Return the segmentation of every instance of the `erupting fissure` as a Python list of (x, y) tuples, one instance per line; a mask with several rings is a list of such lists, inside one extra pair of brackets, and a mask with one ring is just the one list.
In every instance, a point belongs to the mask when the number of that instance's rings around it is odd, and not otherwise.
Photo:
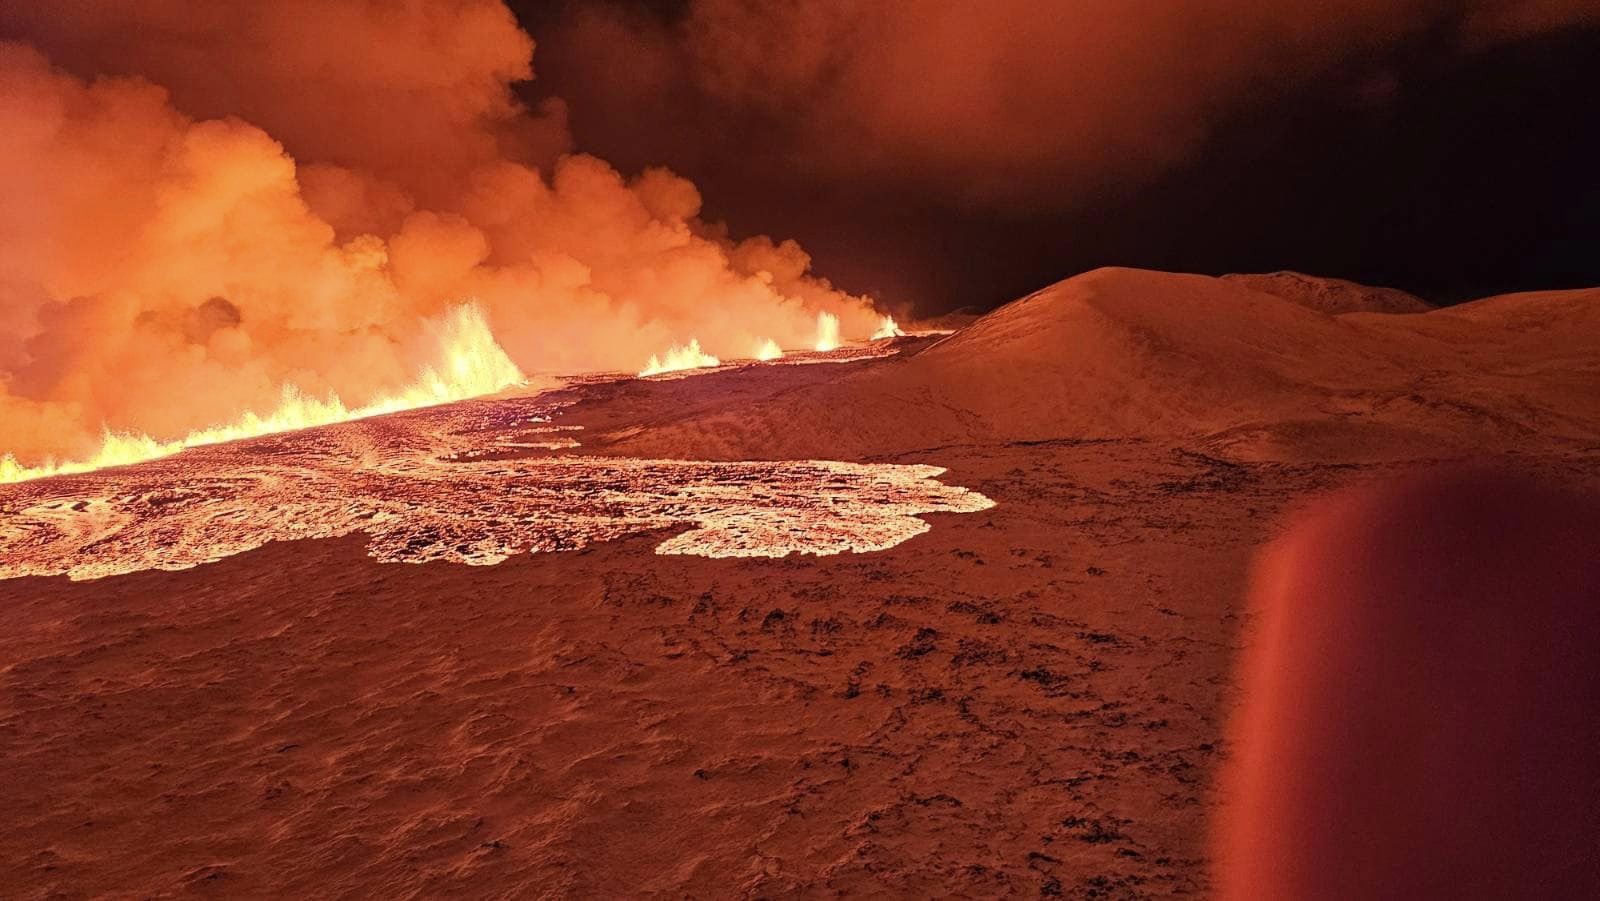
[(831, 313), (823, 312), (818, 315), (816, 351), (827, 352), (837, 349), (840, 345), (840, 325), (838, 317)]
[(684, 370), (719, 366), (721, 362), (719, 358), (703, 352), (697, 339), (692, 339), (685, 345), (671, 347), (662, 358), (652, 354), (645, 368), (639, 372), (639, 376), (646, 377), (664, 373)]
[(794, 241), (760, 235), (738, 236), (702, 217), (702, 196), (692, 182), (657, 165), (631, 165), (626, 173), (575, 145), (561, 101), (524, 102), (534, 43), (501, 0), (208, 3), (198, 20), (188, 4), (71, 2), (0, 5), (0, 458), (0, 478), (11, 481), (131, 462), (205, 443), (313, 424), (476, 393), (484, 386), (458, 391), (444, 365), (408, 397), (367, 404), (399, 390), (433, 359), (433, 347), (413, 341), (460, 299), (476, 298), (508, 359), (525, 372), (637, 373), (650, 355), (695, 336), (709, 355), (748, 359), (767, 337), (792, 350), (811, 347), (818, 310), (830, 310), (848, 336), (865, 338), (881, 317), (870, 297), (848, 294), (811, 272), (811, 257)]
[[(690, 339), (687, 344), (671, 346), (664, 354), (650, 356), (645, 367), (638, 372), (639, 378), (696, 369), (719, 367), (723, 360), (703, 350), (698, 339)], [(838, 315), (824, 311), (817, 314), (815, 352), (828, 353), (840, 349), (844, 344), (841, 334), (841, 324)], [(784, 358), (785, 352), (775, 339), (769, 338), (756, 340), (752, 355), (748, 359), (763, 362), (775, 361)], [(891, 316), (885, 315), (869, 340), (876, 340), (906, 335)], [(838, 360), (808, 360), (801, 362), (841, 362)]]
[(191, 448), (448, 403), (493, 393), (526, 382), (525, 377), (496, 341), (483, 314), (474, 301), (454, 308), (436, 327), (440, 353), (435, 363), (424, 368), (412, 383), (399, 392), (351, 409), (334, 393), (322, 399), (306, 396), (292, 384), (284, 385), (281, 404), (265, 416), (248, 410), (233, 422), (192, 432), (176, 440), (163, 441), (150, 435), (106, 432), (96, 453), (81, 460), (47, 461), (35, 467), (22, 466), (12, 453), (0, 457), (0, 483), (12, 483), (51, 476), (78, 473), (161, 458)]

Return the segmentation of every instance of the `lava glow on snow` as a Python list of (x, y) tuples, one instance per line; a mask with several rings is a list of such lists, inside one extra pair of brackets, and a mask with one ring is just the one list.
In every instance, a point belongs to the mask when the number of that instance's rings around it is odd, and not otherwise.
[(886, 549), (928, 530), (921, 513), (978, 511), (994, 505), (980, 494), (934, 480), (944, 470), (928, 465), (868, 465), (826, 461), (714, 462), (612, 458), (558, 454), (574, 445), (574, 428), (550, 424), (560, 406), (540, 397), (513, 397), (460, 403), (225, 444), (197, 447), (141, 464), (0, 487), (0, 579), (63, 574), (79, 581), (150, 569), (179, 570), (242, 553), (271, 541), (367, 534), (371, 556), (386, 562), (494, 564), (520, 552), (572, 550), (596, 542), (654, 530), (683, 529), (657, 546), (657, 553), (724, 557), (821, 555)]

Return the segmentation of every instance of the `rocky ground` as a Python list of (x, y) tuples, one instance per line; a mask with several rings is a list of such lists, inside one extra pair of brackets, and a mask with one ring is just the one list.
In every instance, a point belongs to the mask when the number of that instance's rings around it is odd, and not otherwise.
[[(1117, 898), (1206, 893), (1208, 829), (1238, 650), (1251, 636), (1243, 605), (1252, 558), (1297, 506), (1337, 486), (1433, 463), (1435, 446), (1309, 459), (1303, 447), (1278, 459), (1202, 435), (1008, 434), (983, 425), (989, 411), (920, 431), (904, 423), (958, 414), (890, 405), (879, 410), (895, 427), (840, 437), (845, 461), (946, 466), (941, 482), (978, 491), (996, 504), (978, 512), (924, 514), (932, 529), (879, 552), (763, 559), (657, 555), (656, 546), (681, 528), (635, 532), (570, 551), (515, 555), (495, 566), (378, 563), (361, 535), (274, 543), (183, 572), (139, 571), (88, 582), (37, 576), (0, 582), (0, 887), (17, 897), (210, 893), (228, 896), (618, 896), (1051, 895)], [(838, 365), (748, 367), (675, 380), (584, 381), (556, 397), (587, 454), (746, 460), (795, 457), (793, 441), (766, 441), (791, 409), (849, 379), (900, 379), (926, 352)], [(1528, 444), (1515, 458), (1522, 468), (1593, 483), (1600, 455), (1574, 438), (1574, 417), (1560, 442)]]

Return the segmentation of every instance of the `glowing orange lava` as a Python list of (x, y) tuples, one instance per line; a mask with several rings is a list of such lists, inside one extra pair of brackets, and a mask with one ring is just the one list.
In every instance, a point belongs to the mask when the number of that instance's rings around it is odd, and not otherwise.
[(646, 377), (664, 373), (698, 368), (717, 367), (721, 361), (716, 357), (706, 353), (701, 348), (697, 339), (691, 339), (687, 345), (670, 347), (663, 357), (651, 356), (645, 368), (639, 372), (639, 376)]
[(872, 334), (871, 340), (877, 340), (904, 336), (905, 332), (900, 328), (892, 316), (884, 316), (879, 328)]
[(818, 315), (816, 350), (820, 352), (827, 352), (837, 349), (840, 345), (840, 324), (837, 316), (827, 312), (823, 312)]
[(180, 570), (220, 560), (277, 541), (365, 534), (370, 554), (379, 561), (420, 563), (435, 560), (490, 566), (519, 553), (577, 550), (596, 542), (662, 530), (677, 531), (657, 544), (656, 553), (722, 557), (781, 557), (793, 554), (827, 555), (884, 550), (930, 530), (922, 514), (976, 512), (994, 505), (980, 493), (937, 481), (938, 466), (817, 461), (712, 461), (611, 458), (561, 453), (576, 445), (577, 427), (551, 424), (559, 403), (521, 395), (455, 404), (192, 450), (183, 457), (155, 460), (131, 467), (0, 487), (0, 579), (62, 575), (81, 581), (152, 569)]
[(770, 361), (780, 359), (784, 356), (783, 351), (776, 341), (769, 338), (759, 344), (754, 355), (755, 359), (761, 361)]
[(284, 385), (280, 405), (265, 415), (249, 411), (230, 423), (192, 432), (176, 440), (163, 441), (146, 434), (105, 432), (100, 448), (86, 459), (49, 462), (26, 468), (9, 453), (0, 458), (0, 483), (11, 483), (58, 475), (78, 473), (156, 459), (190, 448), (437, 405), (488, 394), (525, 382), (525, 377), (496, 342), (480, 309), (470, 302), (453, 309), (435, 328), (440, 351), (436, 364), (426, 367), (409, 386), (394, 395), (349, 409), (335, 393), (321, 399), (304, 396), (294, 385)]

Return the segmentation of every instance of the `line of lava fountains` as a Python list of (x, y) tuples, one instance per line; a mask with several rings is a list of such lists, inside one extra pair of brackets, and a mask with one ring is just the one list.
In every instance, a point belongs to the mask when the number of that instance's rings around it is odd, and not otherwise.
[[(698, 338), (691, 338), (687, 345), (667, 347), (667, 354), (650, 354), (650, 360), (638, 374), (642, 379), (665, 373), (679, 373), (684, 370), (702, 370), (722, 365), (722, 360), (700, 348)], [(823, 354), (844, 346), (838, 332), (838, 316), (829, 312), (820, 312), (816, 317), (816, 349)], [(755, 352), (749, 358), (765, 363), (784, 358), (784, 350), (772, 338), (764, 338), (755, 345)], [(886, 338), (900, 338), (906, 334), (890, 315), (886, 315), (869, 341), (879, 341)]]
[[(703, 351), (697, 339), (691, 339), (686, 345), (673, 345), (662, 355), (652, 355), (644, 368), (637, 375), (644, 377), (695, 369), (721, 366), (720, 358)], [(815, 350), (819, 352), (831, 352), (841, 347), (840, 321), (836, 315), (828, 312), (819, 312), (817, 320), (817, 335)], [(757, 342), (752, 358), (763, 363), (784, 358), (784, 351), (774, 339), (766, 338)], [(905, 335), (892, 316), (884, 316), (878, 328), (871, 336), (870, 341)]]
[(172, 455), (184, 449), (443, 404), (489, 394), (527, 382), (523, 374), (496, 341), (477, 303), (469, 302), (454, 309), (437, 326), (440, 354), (436, 365), (427, 366), (411, 384), (398, 393), (355, 408), (348, 408), (335, 393), (324, 399), (306, 397), (292, 385), (284, 385), (280, 406), (264, 416), (249, 410), (234, 422), (190, 433), (176, 440), (162, 441), (145, 434), (120, 434), (107, 431), (97, 452), (86, 459), (60, 462), (48, 460), (37, 467), (23, 467), (11, 453), (0, 457), (0, 483), (10, 483), (137, 463)]

